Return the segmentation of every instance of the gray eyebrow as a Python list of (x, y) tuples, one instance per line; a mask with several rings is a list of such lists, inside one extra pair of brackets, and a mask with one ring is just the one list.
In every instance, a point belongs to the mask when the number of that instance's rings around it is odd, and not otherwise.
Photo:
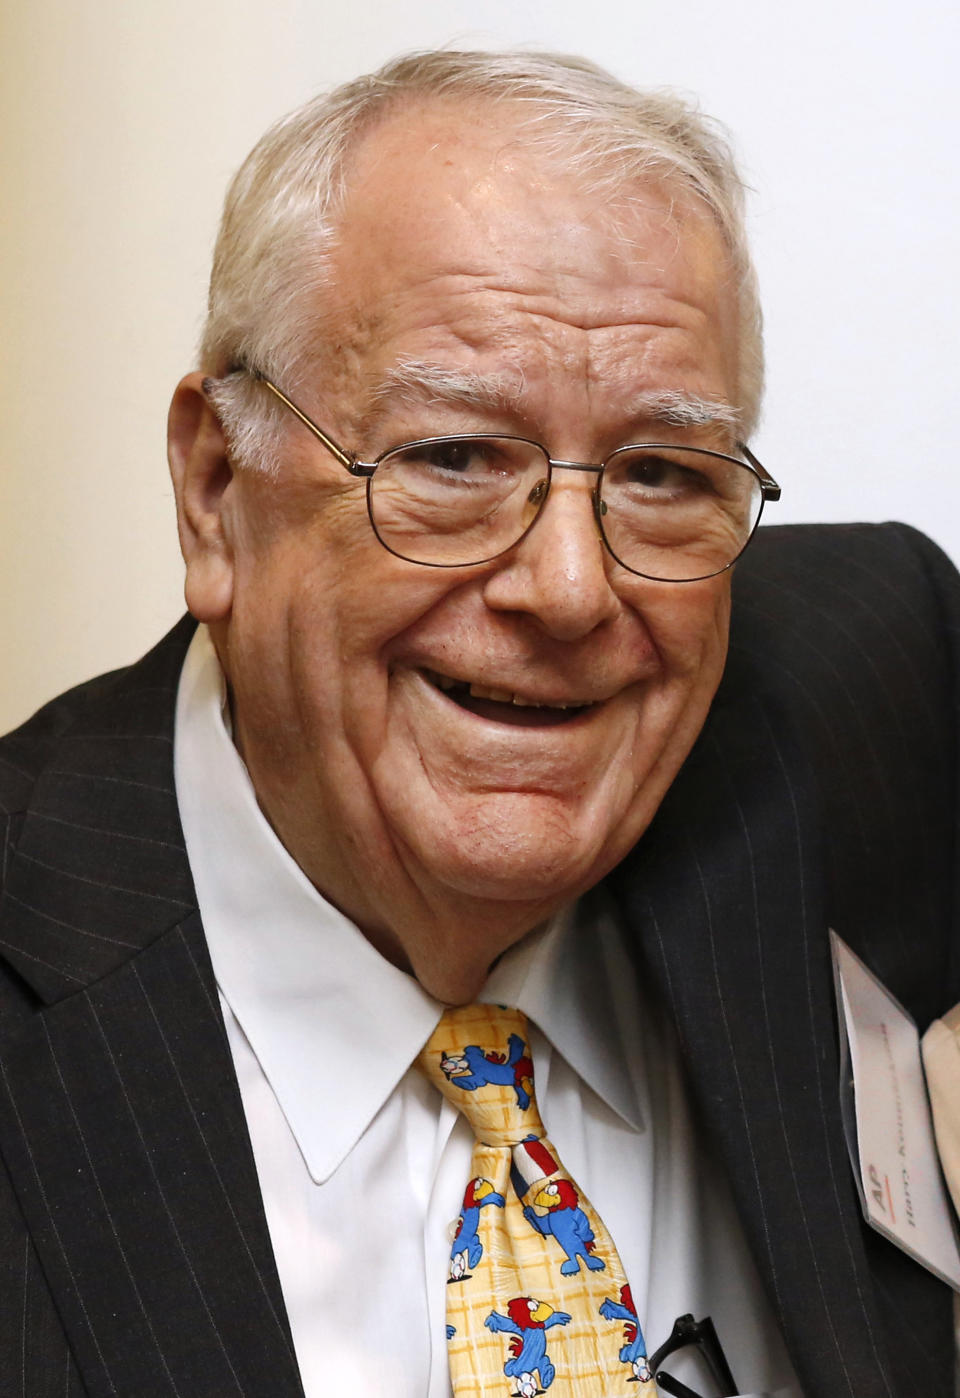
[(735, 429), (739, 426), (741, 418), (739, 410), (725, 400), (690, 394), (677, 390), (639, 392), (633, 400), (634, 415), (675, 427), (695, 427), (717, 425)]
[[(402, 359), (387, 370), (368, 396), (367, 424), (377, 423), (398, 403), (415, 406), (448, 405), (452, 404), (519, 415), (523, 408), (523, 376), (521, 371), (486, 373), (454, 369), (426, 360)], [(740, 412), (725, 400), (691, 394), (680, 390), (640, 390), (629, 399), (627, 417), (679, 428), (715, 425), (735, 430), (740, 424)]]
[(426, 360), (401, 359), (387, 370), (368, 396), (369, 417), (377, 421), (391, 407), (398, 403), (409, 405), (454, 404), (496, 411), (519, 411), (524, 378), (520, 372), (479, 373), (474, 371), (457, 370)]

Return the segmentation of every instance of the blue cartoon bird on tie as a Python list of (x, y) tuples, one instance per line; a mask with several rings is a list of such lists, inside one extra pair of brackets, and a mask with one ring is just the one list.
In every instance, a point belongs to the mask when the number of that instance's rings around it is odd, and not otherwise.
[(620, 1301), (615, 1301), (608, 1297), (600, 1304), (599, 1313), (607, 1320), (620, 1320), (624, 1322), (623, 1335), (624, 1343), (619, 1352), (619, 1362), (631, 1365), (634, 1379), (641, 1382), (649, 1381), (653, 1377), (648, 1362), (645, 1341), (629, 1283), (624, 1283), (620, 1289)]
[(492, 1310), (483, 1323), (492, 1331), (502, 1331), (511, 1334), (510, 1351), (511, 1356), (504, 1364), (504, 1374), (517, 1382), (516, 1398), (531, 1398), (539, 1391), (547, 1390), (553, 1382), (556, 1371), (546, 1352), (546, 1331), (554, 1327), (567, 1325), (571, 1318), (569, 1313), (556, 1311), (545, 1302), (529, 1297), (515, 1297), (507, 1303), (507, 1316)]
[(469, 1045), (460, 1051), (443, 1055), (440, 1066), (446, 1077), (458, 1087), (470, 1091), (492, 1084), (514, 1087), (518, 1105), (524, 1112), (530, 1105), (531, 1100), (529, 1088), (533, 1079), (533, 1066), (522, 1037), (512, 1033), (508, 1040), (508, 1053), (485, 1052), (479, 1045)]
[(545, 1215), (538, 1214), (533, 1206), (527, 1204), (523, 1210), (524, 1216), (534, 1229), (544, 1236), (552, 1236), (567, 1255), (560, 1267), (561, 1273), (565, 1275), (578, 1274), (581, 1258), (589, 1270), (603, 1270), (606, 1263), (600, 1258), (593, 1255), (594, 1235), (586, 1215), (579, 1205), (579, 1197), (571, 1181), (560, 1179), (546, 1184), (534, 1198), (533, 1204), (548, 1211)]
[(468, 1279), (470, 1274), (467, 1269), (476, 1268), (482, 1256), (483, 1248), (478, 1233), (480, 1212), (483, 1207), (489, 1206), (504, 1207), (504, 1197), (494, 1189), (489, 1180), (478, 1177), (469, 1181), (464, 1195), (461, 1212), (452, 1244), (450, 1257), (449, 1282), (457, 1282)]

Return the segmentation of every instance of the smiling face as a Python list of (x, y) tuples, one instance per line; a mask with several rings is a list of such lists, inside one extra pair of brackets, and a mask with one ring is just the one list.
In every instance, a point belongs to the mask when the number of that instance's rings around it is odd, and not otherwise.
[[(536, 528), (511, 551), (480, 567), (430, 568), (399, 560), (377, 543), (366, 513), (364, 490), (291, 415), (279, 476), (209, 472), (203, 506), (218, 524), (185, 531), (190, 607), (211, 624), (231, 689), (236, 737), (266, 815), (305, 873), (385, 952), (444, 1000), (470, 999), (496, 956), (549, 912), (602, 877), (643, 833), (701, 726), (723, 668), (728, 620), (728, 578), (683, 584), (653, 583), (626, 572), (603, 550), (591, 506), (592, 475), (558, 471)], [(336, 342), (319, 348), (315, 376), (297, 395), (301, 407), (365, 461), (411, 438), (458, 432), (513, 433), (538, 439), (558, 458), (594, 463), (628, 441), (665, 440), (730, 449), (731, 430), (719, 423), (681, 430), (655, 418), (665, 393), (736, 403), (736, 310), (721, 239), (706, 216), (677, 196), (648, 185), (617, 209), (566, 170), (528, 150), (504, 107), (469, 113), (435, 105), (378, 128), (355, 155), (328, 301)], [(197, 409), (194, 442), (211, 441), (216, 427)], [(182, 514), (190, 510), (189, 459), (178, 487)]]

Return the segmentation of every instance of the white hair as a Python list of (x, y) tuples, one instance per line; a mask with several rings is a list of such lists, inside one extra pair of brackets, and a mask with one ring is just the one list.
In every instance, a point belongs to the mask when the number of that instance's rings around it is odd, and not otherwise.
[(585, 59), (549, 54), (441, 50), (407, 55), (309, 102), (276, 123), (253, 149), (229, 187), (215, 251), (201, 352), (201, 366), (212, 378), (207, 391), (220, 415), (236, 465), (267, 470), (275, 465), (283, 411), (241, 368), (251, 365), (293, 395), (306, 382), (326, 332), (324, 297), (314, 293), (329, 281), (339, 213), (349, 190), (348, 159), (362, 137), (405, 104), (470, 99), (526, 105), (530, 113), (521, 120), (525, 138), (548, 155), (561, 155), (594, 184), (624, 198), (638, 181), (665, 181), (705, 204), (724, 238), (740, 297), (740, 376), (737, 411), (745, 437), (758, 418), (763, 376), (761, 320), (755, 277), (744, 228), (744, 189), (725, 135), (690, 103), (668, 91), (636, 91)]

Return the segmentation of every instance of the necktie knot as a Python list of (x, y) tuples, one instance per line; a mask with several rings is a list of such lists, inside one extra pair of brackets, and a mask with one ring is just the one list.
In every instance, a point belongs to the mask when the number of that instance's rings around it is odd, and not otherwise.
[(479, 1004), (448, 1009), (417, 1060), (429, 1080), (468, 1120), (478, 1141), (489, 1146), (510, 1147), (545, 1134), (534, 1097), (533, 1072), (526, 1018), (520, 1011), (496, 1005)]

